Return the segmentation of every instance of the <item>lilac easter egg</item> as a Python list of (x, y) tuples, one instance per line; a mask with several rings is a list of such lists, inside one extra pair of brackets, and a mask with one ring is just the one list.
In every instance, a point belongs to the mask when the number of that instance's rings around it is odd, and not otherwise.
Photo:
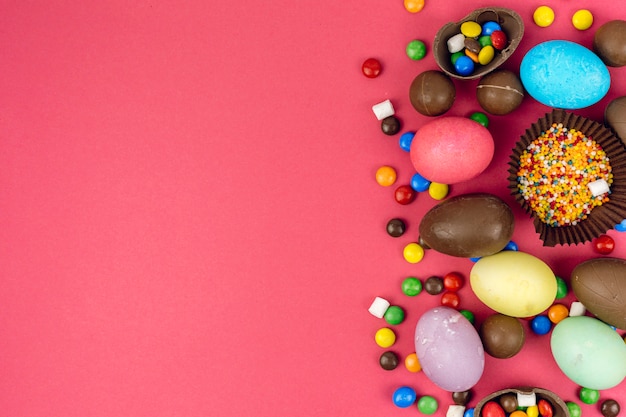
[(416, 354), (425, 375), (435, 384), (446, 391), (455, 392), (460, 392), (468, 390), (474, 386), (482, 376), (485, 360), (484, 349), (479, 334), (470, 322), (460, 312), (448, 307), (435, 307), (425, 312), (418, 321), (415, 333), (415, 344)]

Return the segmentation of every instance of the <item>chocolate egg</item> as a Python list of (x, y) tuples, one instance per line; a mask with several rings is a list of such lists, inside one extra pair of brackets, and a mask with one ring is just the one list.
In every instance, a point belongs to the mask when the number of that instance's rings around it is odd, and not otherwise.
[(494, 195), (483, 193), (475, 193), (456, 196), (442, 202), (430, 209), (422, 219), (419, 228), (420, 238), (433, 250), (456, 257), (480, 257), (490, 255), (501, 251), (509, 242), (513, 233), (514, 225), (514, 218), (511, 208), (503, 201)]
[(493, 393), (481, 399), (476, 405), (474, 411), (474, 416), (485, 416), (483, 410), (486, 404), (493, 402), (501, 403), (504, 402), (510, 403), (512, 401), (517, 404), (518, 395), (522, 395), (526, 396), (534, 394), (537, 403), (542, 400), (548, 403), (553, 417), (569, 417), (570, 415), (567, 404), (556, 394), (546, 389), (540, 388), (522, 387), (524, 388), (513, 388), (501, 390)]
[(440, 71), (432, 70), (428, 70), (418, 75), (411, 84), (409, 92), (410, 101), (414, 108), (420, 113), (427, 116), (438, 116), (444, 113), (450, 109), (454, 102), (456, 92), (455, 87), (452, 81), (447, 75)]
[(594, 51), (607, 66), (616, 67), (620, 67), (626, 65), (626, 20), (613, 20), (607, 22), (597, 29), (594, 35), (593, 46)]
[(625, 145), (626, 143), (626, 96), (622, 96), (611, 101), (606, 107), (604, 116), (606, 125), (610, 126)]
[(509, 113), (518, 108), (522, 103), (524, 96), (524, 89), (520, 80), (516, 74), (511, 71), (505, 70), (497, 70), (483, 77), (477, 85), (476, 96), (479, 103), (482, 108), (489, 113), (496, 115), (504, 115)]
[(512, 357), (518, 353), (523, 347), (525, 339), (525, 334), (524, 329), (519, 319), (502, 314), (496, 313), (486, 318), (480, 327), (479, 334), (483, 343), (485, 352), (496, 358), (504, 359)]
[(578, 300), (593, 314), (603, 321), (620, 329), (626, 329), (626, 260), (615, 258), (596, 258), (579, 263), (571, 273), (571, 287)]

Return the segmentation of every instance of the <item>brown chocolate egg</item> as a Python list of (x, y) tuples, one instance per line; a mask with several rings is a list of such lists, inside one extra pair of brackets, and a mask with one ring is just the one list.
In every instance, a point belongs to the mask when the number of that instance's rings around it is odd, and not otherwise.
[(571, 273), (571, 287), (578, 300), (593, 314), (599, 319), (620, 329), (626, 329), (626, 260), (615, 258), (604, 257), (591, 259), (578, 264)]
[(481, 257), (494, 254), (501, 251), (509, 242), (513, 233), (514, 223), (514, 217), (511, 209), (506, 203), (496, 196), (485, 193), (459, 195), (443, 201), (429, 210), (422, 219), (419, 226), (420, 239), (429, 247), (434, 250), (449, 255), (459, 257)]
[(616, 67), (620, 67), (626, 65), (626, 20), (612, 20), (605, 23), (597, 29), (594, 35), (593, 45), (593, 49), (600, 58), (607, 66)]
[(524, 88), (518, 76), (510, 70), (497, 70), (483, 77), (477, 86), (476, 95), (478, 101), (481, 107), (490, 114), (497, 115), (505, 115), (517, 109), (522, 103), (524, 96)]
[(454, 84), (451, 79), (441, 71), (429, 70), (418, 75), (411, 84), (409, 92), (410, 101), (414, 108), (420, 113), (427, 116), (438, 116), (444, 113), (450, 109), (454, 102), (456, 92)]
[(488, 354), (496, 358), (504, 359), (512, 357), (518, 353), (522, 349), (525, 339), (525, 334), (523, 326), (517, 318), (497, 313), (486, 318), (480, 327), (479, 334), (483, 343), (484, 349)]
[(606, 125), (610, 126), (625, 145), (626, 143), (626, 96), (622, 96), (611, 101), (606, 107), (604, 116)]
[(516, 403), (519, 395), (529, 396), (534, 394), (537, 405), (542, 400), (547, 402), (552, 412), (552, 417), (569, 417), (570, 413), (567, 405), (558, 395), (551, 391), (542, 388), (534, 387), (521, 387), (519, 388), (513, 388), (505, 389), (494, 392), (479, 400), (474, 409), (474, 416), (484, 416), (483, 410), (486, 405), (491, 402), (501, 403), (504, 402), (509, 403), (512, 399)]

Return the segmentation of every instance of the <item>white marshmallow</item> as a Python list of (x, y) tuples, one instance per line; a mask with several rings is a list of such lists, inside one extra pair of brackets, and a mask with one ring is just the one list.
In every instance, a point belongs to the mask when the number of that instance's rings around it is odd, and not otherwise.
[(376, 297), (372, 303), (368, 310), (371, 314), (378, 318), (382, 318), (390, 305), (389, 301), (386, 300), (380, 297)]
[(459, 405), (450, 405), (446, 413), (446, 417), (463, 417), (465, 410), (465, 406)]
[(573, 302), (572, 302), (570, 307), (569, 316), (582, 316), (586, 313), (586, 308), (581, 302), (575, 301)]
[(604, 179), (601, 179), (594, 181), (587, 184), (588, 187), (593, 196), (596, 197), (609, 192), (610, 190), (608, 183)]
[(536, 399), (536, 395), (534, 392), (528, 393), (522, 393), (518, 392), (517, 394), (517, 398), (518, 406), (521, 407), (528, 407), (532, 406), (537, 405)]
[(373, 106), (372, 109), (378, 120), (382, 120), (387, 117), (392, 116), (396, 113), (390, 100), (388, 99), (384, 101)]

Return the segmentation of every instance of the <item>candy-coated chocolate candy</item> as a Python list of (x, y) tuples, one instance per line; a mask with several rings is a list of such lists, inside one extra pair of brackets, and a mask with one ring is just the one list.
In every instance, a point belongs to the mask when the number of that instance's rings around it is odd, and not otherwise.
[(408, 371), (414, 373), (420, 372), (421, 370), (421, 366), (419, 362), (419, 360), (415, 352), (414, 352), (410, 354), (405, 358), (405, 366)]
[(541, 417), (553, 417), (553, 408), (550, 402), (544, 399), (540, 399), (537, 404), (538, 410)]
[(386, 227), (387, 232), (390, 236), (394, 237), (398, 237), (402, 236), (405, 232), (406, 228), (406, 226), (403, 220), (396, 218), (389, 220)]
[(392, 346), (396, 340), (396, 336), (394, 332), (389, 328), (380, 328), (375, 334), (375, 341), (377, 345), (383, 348), (387, 348)]
[(478, 62), (482, 65), (486, 65), (490, 63), (493, 59), (495, 55), (495, 50), (493, 46), (487, 45), (481, 49), (478, 55)]
[[(445, 390), (453, 392), (464, 391), (473, 387), (479, 380), (483, 372), (485, 360), (481, 341), (475, 328), (456, 310), (446, 307), (435, 307), (422, 314), (417, 324), (415, 332), (415, 351), (420, 361), (424, 374), (435, 384)], [(464, 371), (459, 373), (459, 366), (462, 362)]]
[(570, 417), (581, 417), (582, 411), (579, 405), (573, 402), (569, 401), (567, 402), (566, 403), (566, 407), (567, 405), (570, 415)]
[(434, 397), (427, 395), (421, 397), (418, 401), (417, 406), (418, 410), (423, 414), (429, 415), (433, 414), (437, 411), (438, 407), (438, 402)]
[(412, 177), (411, 182), (411, 186), (415, 191), (419, 192), (423, 192), (428, 190), (432, 182), (428, 180), (418, 173), (415, 173)]
[(521, 410), (516, 410), (509, 414), (509, 417), (528, 417), (527, 413), (525, 411)]
[(593, 49), (605, 64), (612, 67), (620, 67), (626, 65), (626, 20), (612, 20), (605, 23), (597, 29), (594, 35), (593, 45)]
[(403, 280), (402, 285), (402, 291), (405, 295), (413, 297), (421, 293), (422, 289), (422, 283), (418, 278), (414, 277), (408, 277)]
[(447, 196), (449, 191), (449, 186), (446, 184), (444, 184), (433, 182), (429, 185), (428, 192), (432, 199), (438, 200), (442, 200)]
[(466, 55), (458, 58), (454, 64), (455, 69), (458, 74), (462, 76), (466, 76), (471, 74), (474, 70), (475, 66), (474, 61)]
[(534, 11), (533, 15), (533, 19), (536, 25), (540, 27), (548, 27), (554, 22), (555, 16), (553, 9), (548, 6), (540, 6)]
[[(430, 248), (445, 254), (458, 257), (470, 257), (490, 255), (501, 251), (510, 240), (514, 225), (514, 216), (509, 206), (496, 196), (481, 193), (459, 195), (444, 201), (429, 210), (423, 217), (419, 226), (420, 237)], [(473, 121), (466, 119), (471, 124), (482, 127)]]
[(479, 112), (475, 112), (470, 115), (470, 119), (471, 119), (477, 122), (487, 128), (489, 124), (489, 122), (488, 118), (485, 113)]
[(415, 134), (415, 132), (409, 131), (411, 132), (406, 132), (401, 135), (399, 139), (399, 145), (401, 149), (407, 152), (411, 152), (410, 151), (411, 144)]
[(460, 273), (456, 272), (451, 272), (444, 275), (443, 280), (443, 284), (445, 289), (452, 292), (457, 291), (463, 286), (464, 282), (464, 278)]
[(598, 390), (582, 387), (579, 393), (579, 397), (582, 402), (586, 404), (593, 404), (597, 403), (600, 397), (600, 394)]
[(379, 363), (382, 369), (387, 370), (395, 370), (399, 363), (398, 355), (391, 351), (386, 351), (381, 355), (379, 359)]
[(460, 56), (465, 56), (465, 55), (463, 51), (458, 51), (450, 56), (451, 63), (454, 65)]
[(419, 60), (423, 59), (426, 54), (426, 46), (424, 42), (420, 40), (413, 40), (406, 46), (406, 53), (409, 58), (413, 60)]
[(435, 295), (439, 294), (444, 290), (443, 279), (437, 276), (432, 276), (427, 278), (424, 284), (424, 288), (427, 293), (431, 295)]
[(384, 118), (381, 122), (381, 129), (384, 134), (389, 135), (393, 135), (397, 134), (400, 130), (401, 126), (399, 119), (395, 116), (392, 115)]
[(516, 410), (518, 407), (517, 395), (511, 393), (507, 393), (500, 396), (498, 400), (500, 405), (506, 413), (510, 413)]
[(500, 24), (494, 21), (488, 21), (484, 23), (483, 22), (481, 35), (485, 36), (486, 35), (491, 35), (492, 32), (496, 30), (502, 30)]
[(362, 71), (365, 76), (369, 78), (376, 78), (380, 74), (382, 67), (379, 61), (375, 58), (368, 58), (363, 62), (362, 67)]
[(456, 92), (454, 84), (451, 79), (447, 75), (440, 71), (432, 70), (427, 70), (416, 77), (411, 84), (409, 91), (409, 98), (414, 108), (420, 113), (427, 116), (438, 116), (444, 113), (450, 109), (454, 102)]
[(553, 327), (551, 339), (551, 350), (556, 363), (566, 376), (578, 385), (592, 389), (603, 390), (619, 385), (626, 376), (626, 345), (618, 333), (606, 324), (599, 320), (589, 316), (577, 316), (566, 318)]
[(569, 316), (569, 309), (565, 305), (561, 304), (553, 304), (548, 310), (547, 315), (549, 319), (552, 323), (556, 324)]
[(491, 162), (495, 148), (493, 138), (489, 130), (466, 117), (451, 116), (437, 118), (421, 126), (416, 133), (415, 138), (411, 146), (410, 158), (414, 168), (424, 177), (431, 181), (449, 185), (475, 178), (486, 169)]
[(407, 11), (411, 13), (416, 13), (420, 12), (423, 8), (425, 4), (425, 0), (404, 0), (404, 6)]
[(529, 406), (526, 410), (526, 413), (527, 417), (539, 417), (538, 406), (536, 405), (531, 405), (533, 406)]
[[(479, 61), (478, 54), (474, 52), (469, 50), (470, 49), (465, 49), (465, 55), (471, 59), (474, 64), (479, 63)], [(462, 73), (461, 75), (463, 75)]]
[(416, 194), (415, 190), (408, 185), (403, 185), (396, 188), (394, 195), (395, 201), (402, 205), (407, 205), (414, 201)]
[(508, 43), (508, 39), (505, 32), (498, 30), (495, 31), (490, 35), (491, 45), (497, 50), (502, 50), (506, 47)]
[(609, 235), (603, 234), (594, 239), (594, 249), (599, 253), (605, 255), (609, 254), (614, 251), (615, 246), (615, 242), (613, 238)]
[(472, 394), (471, 390), (467, 390), (465, 391), (457, 392), (453, 392), (452, 395), (452, 399), (455, 405), (460, 405), (464, 406), (468, 403), (472, 396)]
[(505, 246), (504, 250), (517, 251), (519, 250), (519, 248), (517, 244), (513, 241), (511, 241)]
[(452, 54), (463, 50), (465, 46), (465, 37), (466, 36), (461, 33), (459, 33), (447, 39), (447, 43), (448, 51)]
[(477, 22), (471, 21), (466, 21), (468, 22), (463, 22), (460, 27), (461, 32), (465, 37), (474, 38), (478, 37), (481, 33), (482, 31), (482, 27)]
[(478, 41), (482, 48), (483, 47), (488, 46), (492, 46), (492, 42), (491, 37), (490, 35), (486, 35), (479, 37)]
[(555, 298), (557, 299), (561, 299), (567, 296), (568, 290), (567, 283), (560, 277), (556, 276), (557, 286), (557, 293)]
[(390, 306), (384, 314), (384, 318), (388, 324), (393, 325), (397, 325), (403, 322), (405, 317), (404, 311), (401, 307), (397, 306)]
[(543, 335), (547, 334), (551, 330), (552, 324), (548, 317), (544, 315), (538, 315), (531, 320), (531, 329), (535, 334), (539, 335)]
[(453, 308), (457, 309), (460, 304), (460, 299), (459, 295), (455, 292), (454, 292), (447, 291), (442, 294), (441, 299), (441, 305), (452, 308)]
[(585, 9), (580, 9), (575, 12), (572, 17), (572, 23), (575, 28), (579, 30), (587, 30), (592, 26), (593, 22), (593, 15), (589, 10)]
[(424, 249), (417, 243), (413, 242), (408, 244), (404, 247), (403, 252), (404, 259), (408, 262), (413, 264), (419, 262), (423, 259), (424, 253)]
[(471, 311), (467, 310), (460, 310), (459, 312), (472, 324), (476, 323), (475, 322), (475, 316)]
[(463, 415), (463, 417), (474, 417), (475, 412), (475, 408), (473, 407), (466, 409)]
[(620, 406), (618, 402), (612, 399), (608, 399), (603, 401), (600, 408), (601, 412), (604, 417), (616, 417), (620, 412)]
[(402, 386), (395, 390), (392, 397), (393, 402), (397, 407), (402, 408), (406, 408), (414, 404), (416, 400), (417, 396), (415, 391), (412, 387)]
[(389, 166), (382, 166), (377, 169), (375, 176), (376, 182), (380, 185), (385, 187), (390, 186), (394, 184), (397, 178), (397, 173), (395, 169)]
[(478, 40), (471, 38), (466, 38), (464, 42), (465, 44), (465, 49), (470, 51), (476, 54), (478, 54), (482, 48)]
[(497, 402), (493, 401), (487, 401), (483, 406), (481, 412), (481, 417), (505, 417), (506, 415), (504, 410)]
[(522, 349), (525, 339), (525, 334), (523, 326), (517, 318), (497, 313), (495, 313), (486, 318), (480, 327), (479, 332), (486, 353), (496, 358), (503, 359), (509, 358), (515, 356)]

